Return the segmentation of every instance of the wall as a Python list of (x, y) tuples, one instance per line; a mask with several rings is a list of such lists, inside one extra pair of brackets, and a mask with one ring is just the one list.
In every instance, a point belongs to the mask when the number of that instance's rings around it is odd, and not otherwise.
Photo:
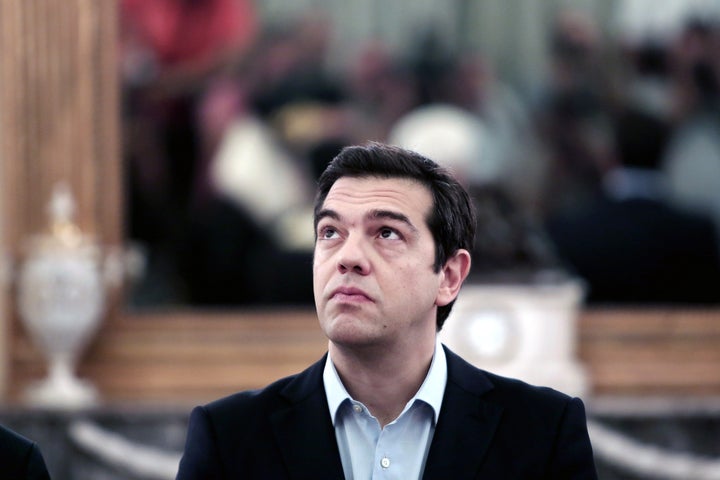
[[(9, 266), (5, 263), (6, 250), (5, 245), (4, 224), (5, 216), (4, 201), (2, 193), (5, 191), (4, 184), (4, 157), (0, 148), (0, 398), (5, 397), (5, 387), (7, 384), (7, 364), (8, 357), (7, 353), (9, 336), (8, 323), (8, 308), (7, 306), (8, 284), (6, 283)], [(0, 125), (2, 125), (2, 106), (0, 103)], [(0, 144), (2, 141), (3, 132), (0, 128)], [(2, 82), (0, 78), (0, 89), (2, 89)]]

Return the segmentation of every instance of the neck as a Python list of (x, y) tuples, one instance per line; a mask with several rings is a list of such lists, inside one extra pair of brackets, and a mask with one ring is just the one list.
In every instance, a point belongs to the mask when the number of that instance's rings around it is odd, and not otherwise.
[(411, 355), (401, 354), (402, 350), (383, 346), (360, 349), (338, 345), (330, 341), (329, 348), (330, 356), (344, 386), (352, 398), (363, 403), (383, 427), (397, 418), (409, 400), (416, 394), (428, 373), (435, 347), (434, 336), (421, 344), (414, 344)]

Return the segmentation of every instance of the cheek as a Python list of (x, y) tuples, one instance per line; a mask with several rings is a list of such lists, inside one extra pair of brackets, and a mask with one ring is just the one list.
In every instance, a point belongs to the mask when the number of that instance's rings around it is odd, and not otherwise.
[(437, 292), (440, 284), (440, 278), (439, 274), (434, 273), (431, 267), (425, 266), (421, 266), (417, 265), (409, 265), (404, 268), (398, 269), (394, 271), (397, 279), (398, 289), (408, 292), (415, 292), (416, 295), (424, 296), (433, 295)]
[(312, 269), (314, 277), (323, 272), (327, 270), (328, 266), (328, 255), (321, 252), (316, 251), (313, 256)]
[(419, 292), (423, 293), (432, 288), (437, 282), (435, 276), (430, 269), (425, 268), (415, 263), (416, 264), (408, 264), (400, 266), (394, 265), (388, 272), (389, 281), (396, 291), (405, 292)]
[(322, 275), (322, 271), (321, 266), (316, 259), (313, 263), (312, 268), (313, 284), (317, 286), (320, 282), (321, 277)]
[(318, 240), (313, 249), (313, 265), (320, 265), (327, 262), (334, 254), (337, 250), (337, 244), (331, 242)]
[(317, 272), (319, 268), (323, 263), (324, 259), (324, 255), (322, 251), (316, 248), (313, 252), (312, 263), (312, 267), (313, 273)]
[(320, 256), (316, 256), (313, 261), (312, 268), (313, 286), (316, 294), (322, 293), (323, 288), (329, 278), (331, 270), (330, 266), (330, 262)]

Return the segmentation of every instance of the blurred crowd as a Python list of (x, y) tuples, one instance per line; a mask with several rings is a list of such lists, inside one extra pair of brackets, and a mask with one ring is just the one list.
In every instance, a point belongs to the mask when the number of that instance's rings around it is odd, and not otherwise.
[(609, 37), (590, 17), (572, 11), (558, 11), (548, 37), (549, 69), (532, 91), (519, 92), (497, 75), (492, 62), (477, 52), (453, 51), (431, 30), (419, 30), (413, 48), (399, 52), (377, 38), (358, 46), (339, 68), (327, 61), (334, 25), (319, 11), (280, 24), (264, 25), (252, 0), (121, 0), (121, 60), (123, 87), (123, 126), (128, 198), (127, 235), (146, 250), (147, 277), (136, 286), (135, 305), (189, 304), (206, 306), (312, 304), (312, 205), (315, 179), (342, 146), (376, 140), (411, 148), (451, 168), (467, 186), (476, 201), (479, 226), (473, 261), (473, 281), (556, 282), (575, 277), (584, 282), (588, 303), (720, 303), (720, 264), (718, 232), (720, 221), (720, 25), (709, 19), (689, 17), (673, 37), (626, 40)]

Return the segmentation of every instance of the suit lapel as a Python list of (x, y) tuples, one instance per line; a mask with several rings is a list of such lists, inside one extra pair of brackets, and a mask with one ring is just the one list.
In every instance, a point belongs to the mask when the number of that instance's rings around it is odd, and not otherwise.
[(489, 380), (478, 370), (446, 349), (448, 364), (448, 380), (441, 410), (424, 471), (423, 480), (460, 479), (476, 478), (481, 464), (493, 437), (502, 413), (502, 408), (482, 400), (481, 395), (493, 388)]
[[(483, 400), (482, 395), (493, 388), (492, 383), (479, 371), (446, 348), (448, 367), (448, 380), (440, 414), (423, 475), (423, 480), (458, 480), (476, 477), (500, 419), (502, 411), (501, 407)], [(276, 412), (271, 418), (274, 434), (291, 479), (338, 479), (344, 477), (342, 466), (322, 380), (325, 357), (291, 382), (280, 394), (288, 401), (289, 406)]]
[(290, 407), (278, 411), (271, 417), (274, 433), (291, 479), (317, 479), (324, 478), (333, 479), (344, 478), (342, 466), (322, 380), (325, 357), (292, 381), (281, 393), (290, 403)]

